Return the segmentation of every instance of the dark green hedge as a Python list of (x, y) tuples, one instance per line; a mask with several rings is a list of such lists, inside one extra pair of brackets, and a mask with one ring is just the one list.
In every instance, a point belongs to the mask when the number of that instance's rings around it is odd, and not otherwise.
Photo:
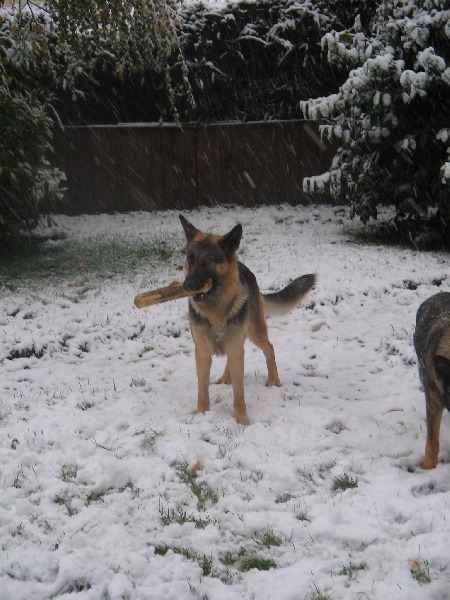
[(338, 148), (330, 172), (305, 180), (304, 185), (309, 192), (329, 190), (338, 203), (350, 203), (353, 212), (365, 223), (377, 218), (379, 205), (390, 204), (396, 207), (392, 225), (395, 229), (394, 237), (420, 248), (450, 247), (450, 63), (449, 0), (384, 0), (377, 13), (371, 36), (359, 31), (353, 34), (328, 34), (325, 39), (329, 61), (347, 67), (348, 78), (336, 94), (303, 103), (307, 117), (316, 120)]
[[(176, 103), (181, 121), (199, 121), (256, 120), (302, 118), (299, 101), (327, 94), (337, 90), (347, 76), (344, 70), (327, 62), (321, 47), (321, 37), (332, 29), (340, 30), (352, 27), (358, 13), (364, 25), (369, 26), (377, 5), (376, 0), (361, 0), (301, 2), (292, 0), (262, 1), (233, 2), (214, 9), (201, 3), (181, 7), (179, 33), (183, 53), (189, 69), (189, 78), (196, 104), (195, 108), (186, 100), (182, 69), (176, 62), (171, 65), (172, 81), (175, 85)], [(120, 80), (114, 73), (114, 69), (103, 64), (98, 66), (95, 76), (96, 87), (86, 82), (81, 84), (87, 100), (76, 104), (61, 102), (60, 109), (64, 121), (74, 123), (105, 123), (173, 120), (173, 113), (167, 95), (164, 76), (148, 72), (137, 73)]]

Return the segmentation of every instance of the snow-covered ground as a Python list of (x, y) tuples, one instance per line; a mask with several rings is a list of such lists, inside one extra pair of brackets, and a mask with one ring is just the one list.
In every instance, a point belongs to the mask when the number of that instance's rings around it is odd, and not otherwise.
[[(284, 206), (253, 209), (206, 208), (186, 215), (198, 227), (223, 234), (239, 221), (245, 226), (240, 258), (256, 275), (264, 292), (281, 287), (300, 274), (318, 272), (318, 285), (303, 305), (287, 316), (269, 320), (269, 336), (275, 348), (282, 388), (265, 388), (265, 362), (260, 349), (246, 345), (245, 385), (250, 427), (239, 426), (233, 418), (230, 387), (212, 386), (212, 410), (206, 415), (196, 415), (196, 379), (193, 346), (188, 326), (186, 301), (180, 300), (138, 311), (133, 304), (135, 294), (179, 279), (184, 239), (176, 212), (58, 218), (57, 230), (68, 236), (59, 245), (127, 240), (137, 246), (166, 242), (174, 251), (170, 257), (99, 276), (75, 262), (65, 279), (36, 275), (0, 289), (0, 600), (82, 599), (103, 600), (179, 600), (190, 599), (231, 600), (450, 599), (450, 416), (443, 415), (440, 462), (433, 472), (419, 469), (425, 446), (425, 407), (412, 342), (416, 310), (424, 299), (450, 287), (448, 255), (358, 243), (349, 233), (354, 227), (345, 208)], [(213, 361), (212, 379), (220, 376), (225, 359)], [(342, 480), (356, 484), (352, 489), (333, 489)], [(187, 470), (198, 461), (201, 466), (191, 478)]]

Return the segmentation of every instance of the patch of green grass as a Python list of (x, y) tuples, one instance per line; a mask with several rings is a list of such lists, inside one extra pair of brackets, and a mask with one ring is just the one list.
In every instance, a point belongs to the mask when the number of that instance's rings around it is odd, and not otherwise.
[(169, 551), (183, 556), (185, 558), (197, 562), (201, 568), (204, 576), (216, 577), (226, 584), (231, 584), (240, 573), (244, 573), (254, 569), (264, 571), (277, 568), (277, 564), (272, 558), (261, 556), (255, 553), (254, 549), (249, 551), (245, 548), (241, 547), (238, 552), (227, 551), (224, 555), (219, 558), (220, 564), (214, 565), (212, 555), (208, 556), (191, 549), (184, 547), (171, 546), (166, 544), (156, 545), (154, 549), (155, 554), (161, 556), (166, 556)]
[(202, 518), (189, 515), (185, 510), (180, 507), (176, 509), (165, 508), (160, 504), (159, 510), (162, 524), (165, 526), (175, 523), (181, 525), (188, 523), (194, 523), (197, 529), (205, 529), (209, 524), (213, 522), (209, 517)]
[(16, 528), (15, 530), (11, 532), (11, 536), (13, 537), (20, 536), (24, 533), (24, 527), (22, 523), (20, 523)]
[(221, 561), (225, 566), (234, 566), (236, 563), (238, 559), (237, 558), (231, 551), (227, 551), (224, 555)]
[(245, 482), (250, 481), (256, 483), (260, 482), (264, 477), (264, 473), (262, 469), (251, 469), (253, 470), (242, 472), (240, 474), (240, 478), (241, 482)]
[(354, 565), (351, 563), (347, 566), (343, 565), (340, 574), (346, 576), (350, 579), (355, 579), (358, 572), (368, 570), (368, 564), (364, 563), (358, 565)]
[(354, 479), (345, 473), (341, 477), (336, 477), (333, 479), (332, 490), (335, 491), (344, 491), (348, 489), (357, 488), (358, 486), (358, 479), (356, 478)]
[(273, 546), (278, 547), (282, 545), (282, 541), (280, 537), (276, 536), (273, 532), (274, 531), (268, 531), (263, 534), (261, 538), (258, 542), (261, 545), (267, 547), (271, 547)]
[(219, 575), (219, 579), (226, 585), (232, 585), (234, 581), (234, 575), (230, 569), (226, 568), (226, 569), (221, 571)]
[(83, 592), (91, 590), (91, 583), (85, 578), (81, 577), (72, 581), (66, 582), (63, 587), (59, 592), (59, 594), (63, 595)]
[(71, 481), (77, 477), (78, 467), (75, 465), (68, 464), (70, 465), (63, 465), (61, 472), (60, 477), (63, 482), (67, 483)]
[[(96, 447), (112, 453), (115, 453), (117, 449), (118, 448), (108, 447), (99, 443), (94, 439), (92, 440)], [(114, 385), (114, 391), (116, 391), (115, 384)]]
[(122, 493), (127, 492), (125, 491), (130, 490), (132, 498), (134, 499), (139, 498), (142, 491), (142, 489), (138, 487), (136, 487), (130, 480), (126, 485), (120, 488), (119, 487), (119, 492)]
[(191, 560), (197, 562), (201, 568), (204, 576), (208, 576), (212, 574), (213, 568), (212, 557), (204, 555), (200, 555), (186, 548), (174, 546), (163, 545), (161, 546), (156, 546), (154, 551), (156, 555), (165, 556), (171, 550), (175, 554), (181, 555), (188, 560)]
[(280, 503), (286, 503), (290, 501), (290, 500), (295, 498), (298, 497), (288, 492), (285, 493), (281, 494), (280, 493), (277, 497), (275, 501), (275, 503), (279, 504)]
[(36, 265), (42, 266), (43, 257), (51, 253), (51, 249), (59, 242), (65, 241), (65, 236), (59, 235), (50, 235), (46, 236), (24, 236), (18, 243), (6, 248), (2, 248), (2, 263), (0, 267), (0, 285), (4, 283), (7, 278), (13, 280), (31, 274), (36, 271)]
[(377, 221), (377, 222), (365, 225), (364, 227), (359, 227), (354, 229), (344, 228), (344, 232), (354, 243), (358, 244), (404, 248), (411, 248), (411, 242), (401, 236), (400, 233), (393, 222), (385, 221)]
[(419, 286), (420, 284), (412, 280), (404, 280), (403, 282), (405, 289), (412, 290), (410, 291), (415, 291)]
[(149, 452), (153, 451), (157, 443), (158, 439), (164, 435), (164, 431), (159, 432), (151, 429), (148, 430), (144, 429), (140, 431), (136, 431), (133, 435), (136, 436), (143, 436), (140, 445), (141, 449)]
[(65, 237), (56, 235), (45, 237), (33, 237), (21, 246), (9, 250), (2, 258), (0, 269), (0, 288), (4, 286), (12, 290), (16, 289), (16, 285), (27, 280), (35, 280), (40, 283), (44, 279), (57, 279), (70, 280), (76, 278), (78, 282), (82, 282), (93, 276), (108, 277), (115, 274), (133, 270), (145, 265), (166, 262), (174, 257), (178, 253), (181, 257), (181, 251), (173, 249), (179, 244), (163, 239), (156, 239), (149, 244), (136, 240), (131, 241), (119, 236), (105, 236), (78, 241), (69, 240)]
[(313, 588), (314, 588), (311, 594), (307, 596), (308, 600), (331, 600), (330, 596), (326, 595), (320, 590), (316, 584), (313, 584)]
[(253, 569), (256, 569), (261, 571), (265, 571), (269, 570), (273, 568), (277, 568), (275, 561), (269, 558), (259, 557), (255, 555), (246, 556), (240, 560), (240, 570), (243, 572), (247, 572)]
[(17, 488), (21, 488), (25, 480), (27, 480), (27, 477), (26, 477), (22, 466), (21, 466), (13, 482), (13, 487)]
[(72, 505), (73, 496), (71, 496), (66, 492), (63, 493), (55, 496), (54, 502), (57, 504), (65, 507), (69, 516), (74, 516), (78, 512)]
[(90, 492), (86, 497), (86, 506), (90, 506), (92, 504), (96, 502), (104, 502), (104, 498), (106, 494), (106, 492)]
[(29, 348), (23, 348), (20, 350), (12, 350), (6, 358), (9, 360), (14, 360), (22, 358), (29, 358), (34, 357), (38, 359), (42, 358), (45, 352), (46, 347), (44, 346), (38, 350), (34, 344)]
[(87, 400), (80, 401), (82, 402), (77, 403), (77, 408), (83, 411), (89, 410), (91, 408), (95, 406), (95, 404)]
[(189, 472), (187, 463), (183, 463), (175, 468), (176, 472), (181, 481), (189, 487), (197, 500), (198, 509), (203, 510), (208, 503), (215, 504), (218, 502), (218, 495), (205, 483), (198, 483), (193, 475), (192, 476)]
[(212, 574), (212, 557), (210, 556), (203, 555), (203, 556), (199, 564), (202, 569), (204, 577)]
[(417, 568), (412, 568), (410, 569), (412, 577), (420, 584), (424, 584), (431, 583), (430, 572), (428, 561), (424, 561), (424, 566)]
[(262, 570), (268, 570), (272, 568), (277, 568), (276, 562), (270, 558), (260, 556), (252, 550), (249, 552), (246, 548), (241, 547), (238, 553), (234, 553), (229, 551), (221, 558), (221, 562), (227, 567), (233, 567), (242, 572), (247, 572), (253, 569)]
[(431, 280), (431, 284), (439, 288), (446, 279), (445, 275), (444, 277), (440, 278), (435, 278)]
[(309, 518), (308, 518), (306, 513), (305, 512), (301, 512), (296, 515), (296, 519), (300, 521), (309, 522)]

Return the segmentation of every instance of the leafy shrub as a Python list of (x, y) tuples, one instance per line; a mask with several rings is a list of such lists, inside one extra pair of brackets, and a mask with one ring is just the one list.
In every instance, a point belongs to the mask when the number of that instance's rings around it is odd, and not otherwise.
[(64, 175), (49, 163), (48, 157), (51, 150), (52, 122), (46, 113), (44, 106), (38, 101), (36, 93), (28, 90), (25, 84), (20, 88), (15, 89), (15, 79), (11, 74), (10, 65), (28, 61), (27, 41), (33, 41), (23, 37), (19, 39), (9, 35), (9, 30), (0, 29), (0, 217), (0, 245), (6, 244), (17, 238), (22, 230), (31, 229), (38, 223), (41, 214), (48, 213), (61, 196), (60, 186)]
[(299, 118), (301, 114), (298, 104), (299, 99), (331, 91), (336, 80), (336, 71), (321, 60), (320, 42), (322, 35), (340, 21), (324, 6), (322, 12), (313, 2), (272, 1), (228, 3), (219, 9), (205, 9), (203, 4), (187, 5), (183, 9), (182, 47), (189, 65), (190, 77), (197, 106), (197, 112), (191, 111), (190, 118), (199, 118), (203, 120), (252, 120), (272, 118)]
[[(209, 121), (279, 119), (302, 118), (299, 100), (336, 91), (345, 78), (345, 70), (335, 64), (327, 64), (322, 55), (321, 38), (329, 29), (351, 26), (357, 14), (363, 12), (368, 24), (375, 13), (376, 0), (315, 0), (261, 0), (255, 1), (243, 0), (214, 5), (200, 2), (181, 4), (177, 11), (177, 34), (184, 63), (177, 54), (169, 65), (173, 96), (181, 121)], [(85, 79), (83, 88), (89, 101), (62, 106), (64, 119), (73, 122), (109, 123), (113, 122), (173, 120), (168, 98), (164, 93), (164, 74), (151, 71), (143, 66), (119, 79), (112, 69), (97, 68), (94, 79), (101, 84), (95, 89)], [(196, 106), (185, 89), (186, 68)]]
[[(186, 64), (180, 48), (178, 33), (180, 20), (170, 0), (155, 0), (149, 1), (123, 0), (119, 3), (108, 0), (86, 0), (82, 3), (47, 0), (58, 33), (59, 41), (64, 45), (64, 63), (69, 65), (72, 85), (68, 89), (61, 87), (65, 94), (59, 93), (59, 111), (70, 118), (100, 122), (106, 121), (115, 123), (120, 120), (127, 120), (128, 105), (136, 107), (150, 107), (152, 114), (175, 120), (179, 119), (178, 104), (181, 98), (190, 107), (193, 103)], [(79, 105), (67, 104), (67, 98), (75, 87), (81, 94)]]
[(57, 0), (47, 0), (39, 4), (28, 0), (5, 7), (0, 0), (0, 155), (0, 243), (7, 244), (24, 229), (32, 229), (43, 216), (49, 215), (62, 196), (61, 186), (64, 176), (48, 160), (51, 149), (52, 129), (63, 106), (83, 97), (86, 89), (95, 90), (102, 71), (110, 72), (120, 82), (130, 73), (147, 71), (157, 73), (162, 79), (167, 103), (176, 119), (175, 98), (169, 68), (170, 61), (177, 61), (182, 77), (181, 89), (189, 100), (190, 94), (185, 65), (180, 53), (176, 29), (177, 17), (165, 0), (137, 3), (132, 0), (113, 2), (109, 0), (85, 0), (81, 2), (61, 2)]
[(347, 79), (336, 94), (302, 103), (305, 115), (321, 123), (323, 133), (336, 142), (339, 147), (330, 170), (322, 176), (306, 179), (303, 186), (311, 193), (328, 185), (337, 202), (351, 202), (354, 215), (358, 215), (364, 223), (377, 218), (379, 204), (393, 203), (396, 209), (395, 226), (398, 232), (416, 246), (447, 244), (450, 238), (450, 11), (445, 0), (385, 0), (380, 3), (370, 37), (360, 30), (332, 31), (323, 37), (322, 43), (328, 54), (328, 60), (351, 69)]

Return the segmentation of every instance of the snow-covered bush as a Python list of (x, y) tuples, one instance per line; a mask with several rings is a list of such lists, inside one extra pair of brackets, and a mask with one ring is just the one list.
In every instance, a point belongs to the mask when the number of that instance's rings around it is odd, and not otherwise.
[(16, 75), (21, 69), (25, 72), (32, 70), (39, 53), (36, 37), (31, 29), (16, 29), (11, 32), (11, 23), (5, 23), (4, 17), (0, 14), (0, 222), (0, 246), (9, 243), (24, 229), (32, 229), (43, 214), (47, 214), (62, 195), (60, 187), (64, 175), (49, 163), (48, 157), (51, 150), (52, 122), (32, 87), (31, 80), (24, 76), (21, 81)]
[(61, 189), (62, 174), (49, 163), (53, 125), (60, 120), (58, 113), (64, 111), (64, 103), (71, 103), (83, 97), (88, 88), (91, 96), (97, 92), (100, 74), (109, 71), (119, 83), (130, 73), (154, 72), (160, 77), (169, 108), (176, 117), (175, 99), (170, 67), (174, 61), (178, 64), (181, 75), (181, 86), (186, 97), (190, 99), (190, 88), (187, 78), (187, 71), (179, 49), (177, 30), (179, 19), (166, 0), (123, 0), (119, 2), (108, 0), (84, 0), (80, 2), (61, 2), (57, 0), (46, 0), (38, 3), (27, 0), (7, 6), (0, 0), (0, 235), (3, 243), (23, 229), (31, 229), (62, 196)]
[(347, 73), (340, 65), (328, 64), (322, 55), (321, 38), (327, 31), (350, 26), (358, 13), (364, 12), (364, 26), (369, 27), (378, 0), (232, 0), (222, 3), (182, 3), (172, 6), (164, 0), (115, 2), (111, 0), (86, 0), (82, 2), (62, 2), (47, 0), (42, 10), (29, 1), (22, 3), (22, 23), (27, 19), (37, 38), (41, 32), (40, 60), (34, 72), (37, 85), (32, 86), (47, 100), (50, 95), (63, 123), (111, 123), (133, 121), (173, 120), (176, 115), (175, 106), (182, 121), (253, 120), (303, 117), (297, 101), (336, 91)]
[(405, 233), (413, 244), (421, 246), (437, 243), (448, 243), (450, 236), (450, 8), (448, 0), (385, 0), (380, 3), (370, 37), (360, 30), (358, 20), (352, 30), (328, 32), (321, 42), (330, 62), (350, 68), (347, 79), (336, 94), (303, 102), (302, 107), (306, 116), (321, 123), (323, 134), (335, 141), (338, 149), (330, 170), (322, 176), (305, 179), (304, 186), (309, 193), (328, 185), (336, 200), (351, 202), (354, 213), (364, 222), (377, 217), (377, 207), (384, 203), (394, 203), (396, 208), (395, 223), (400, 232)]
[[(174, 98), (181, 120), (206, 122), (215, 121), (302, 118), (297, 101), (337, 90), (346, 73), (340, 66), (327, 64), (322, 55), (321, 38), (331, 28), (341, 28), (353, 23), (357, 13), (363, 10), (368, 22), (375, 12), (376, 0), (256, 0), (231, 1), (221, 3), (203, 2), (179, 3), (175, 20), (178, 24), (176, 30), (184, 62), (176, 53), (168, 66)], [(94, 89), (86, 82), (85, 91), (89, 101), (75, 105), (66, 103), (62, 110), (63, 119), (72, 122), (100, 122), (174, 120), (165, 90), (164, 74), (144, 69), (128, 72), (120, 80), (111, 69), (96, 70), (95, 79), (101, 84)], [(188, 77), (195, 100), (195, 107), (185, 89), (186, 64), (188, 68)]]
[(348, 0), (331, 2), (319, 0), (245, 0), (240, 2), (230, 1), (217, 7), (199, 3), (183, 5), (179, 11), (182, 23), (180, 37), (183, 51), (189, 66), (189, 74), (198, 110), (189, 112), (189, 118), (203, 120), (248, 120), (302, 118), (298, 101), (336, 90), (344, 78), (344, 70), (323, 60), (320, 42), (323, 35), (332, 28), (344, 27), (354, 22), (355, 14), (363, 8), (368, 15), (374, 15), (376, 1)]
[(216, 8), (198, 3), (183, 6), (181, 10), (182, 26), (181, 43), (189, 68), (197, 109), (191, 113), (190, 118), (203, 120), (248, 120), (302, 117), (298, 105), (298, 98), (308, 98), (317, 93), (326, 93), (332, 90), (337, 77), (332, 68), (320, 59), (320, 41), (323, 34), (339, 23), (334, 14), (325, 8), (321, 13), (316, 3), (291, 0), (265, 1), (229, 2)]
[(7, 243), (24, 229), (32, 229), (43, 215), (48, 214), (62, 195), (60, 187), (64, 175), (49, 163), (48, 156), (51, 151), (52, 123), (34, 95), (29, 93), (12, 96), (6, 87), (4, 79), (0, 74), (0, 158), (0, 245)]
[[(174, 86), (189, 105), (193, 103), (186, 65), (180, 48), (179, 37), (180, 18), (170, 0), (85, 0), (81, 2), (60, 2), (56, 0), (46, 0), (57, 30), (59, 46), (63, 46), (65, 69), (63, 86), (88, 92), (88, 102), (95, 101), (96, 95), (99, 103), (111, 107), (113, 103), (112, 92), (120, 96), (119, 90), (133, 80), (138, 81), (141, 88), (145, 88), (145, 81), (156, 81), (165, 106), (170, 117), (178, 119), (178, 109)], [(145, 104), (152, 98), (141, 98)]]

